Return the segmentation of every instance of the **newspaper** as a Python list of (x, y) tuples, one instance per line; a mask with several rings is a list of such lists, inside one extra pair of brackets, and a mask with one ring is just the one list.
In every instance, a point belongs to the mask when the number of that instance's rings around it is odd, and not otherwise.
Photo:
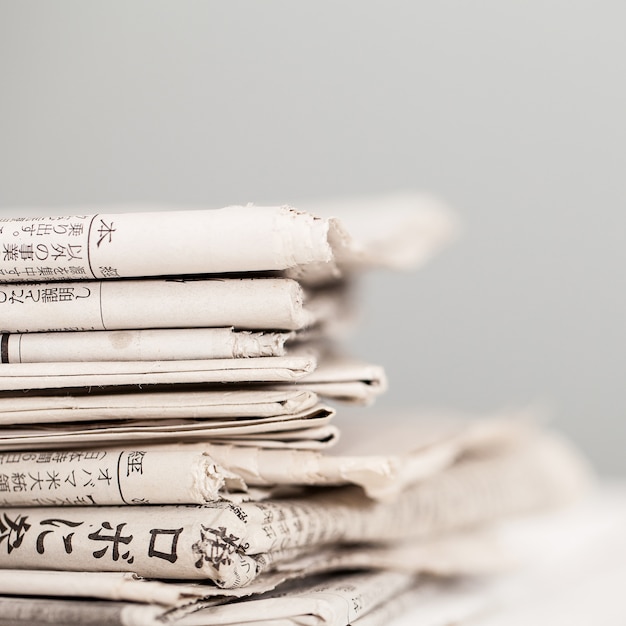
[(294, 382), (314, 370), (317, 363), (315, 356), (293, 355), (295, 356), (225, 359), (216, 359), (173, 361), (84, 362), (1, 364), (0, 391), (15, 391), (39, 389), (60, 389), (96, 386), (100, 387), (191, 384), (250, 383), (273, 383)]
[[(369, 497), (378, 500), (389, 500), (400, 496), (404, 488), (439, 473), (468, 455), (488, 455), (501, 452), (537, 435), (533, 428), (516, 420), (508, 419), (477, 421), (462, 421), (434, 428), (418, 419), (393, 419), (391, 415), (379, 414), (379, 420), (352, 418), (354, 428), (360, 431), (362, 439), (357, 439), (344, 432), (346, 421), (334, 419), (343, 434), (338, 445), (322, 454), (316, 451), (271, 449), (209, 443), (193, 444), (249, 486), (266, 487), (297, 485), (340, 485), (351, 484), (360, 486)], [(376, 448), (362, 449), (361, 441), (378, 441)]]
[[(400, 197), (379, 198), (375, 204), (360, 201), (359, 207), (377, 210), (368, 220), (363, 209), (355, 221), (352, 203), (337, 202), (323, 208), (331, 217), (322, 219), (289, 207), (231, 207), (215, 210), (158, 211), (137, 212), (136, 207), (119, 207), (118, 212), (0, 220), (0, 243), (4, 252), (0, 267), (0, 280), (4, 282), (97, 279), (193, 274), (274, 271), (306, 267), (299, 275), (316, 281), (334, 279), (344, 271), (371, 266), (412, 266), (424, 260), (451, 238), (456, 225), (449, 212), (436, 199), (415, 195)], [(361, 236), (353, 238), (340, 223), (342, 213)], [(359, 227), (363, 219), (374, 228)]]
[[(602, 493), (575, 509), (509, 523), (497, 529), (500, 542), (490, 546), (483, 536), (458, 536), (451, 540), (445, 538), (431, 559), (438, 564), (450, 558), (459, 568), (454, 579), (411, 578), (404, 590), (388, 595), (370, 611), (361, 613), (355, 622), (361, 626), (375, 626), (395, 623), (400, 613), (407, 613), (396, 623), (440, 626), (451, 623), (496, 624), (553, 623), (557, 615), (559, 623), (585, 624), (598, 615), (613, 623), (614, 617), (621, 616), (625, 548), (622, 529), (625, 517), (623, 488), (615, 493)], [(277, 618), (277, 611), (282, 610), (279, 623), (290, 624), (315, 623), (347, 624), (355, 619), (326, 606), (323, 595), (315, 607), (297, 599), (308, 596), (316, 583), (305, 577), (245, 602), (223, 604), (219, 611), (215, 611), (214, 589), (201, 599), (198, 594), (203, 585), (157, 583), (162, 598), (168, 598), (171, 603), (152, 608), (162, 619), (167, 615), (173, 625), (259, 623), (260, 617)], [(25, 587), (34, 595), (64, 596), (62, 581), (67, 580), (66, 589), (78, 596), (87, 594), (75, 581), (79, 573), (43, 573), (8, 571), (5, 580), (0, 574), (0, 592), (22, 594)], [(159, 593), (152, 581), (130, 581), (128, 575), (121, 574), (115, 582), (104, 574), (95, 574), (103, 580), (100, 587), (86, 577), (85, 586), (94, 590), (96, 597), (125, 598), (132, 595), (135, 602), (148, 602)], [(141, 607), (122, 602), (90, 604), (34, 598), (31, 614), (24, 598), (18, 604), (29, 618), (35, 615), (35, 606), (43, 613), (46, 602), (50, 602), (50, 610), (64, 609), (63, 618), (73, 608), (90, 607), (83, 617), (109, 614), (116, 607)], [(341, 596), (350, 591), (353, 598), (364, 588), (364, 580), (383, 582), (386, 578), (373, 573), (321, 578), (316, 589)], [(497, 545), (505, 554), (504, 560), (494, 559), (483, 568), (481, 556)], [(472, 556), (459, 556), (453, 544), (459, 539), (476, 548)], [(506, 556), (509, 547), (524, 555), (515, 569), (509, 567)], [(408, 572), (415, 551), (410, 548), (397, 573)], [(12, 618), (16, 610), (13, 598), (5, 598), (0, 604)], [(428, 572), (430, 568), (417, 565), (414, 571)], [(305, 606), (311, 621), (303, 622)], [(34, 573), (34, 585), (29, 585), (27, 577)], [(124, 624), (151, 622), (117, 621)], [(450, 568), (443, 576), (455, 575)], [(311, 617), (323, 612), (324, 618)], [(273, 601), (280, 597), (281, 605)]]
[(411, 574), (425, 573), (442, 577), (482, 575), (510, 570), (513, 563), (507, 547), (494, 529), (478, 531), (474, 530), (421, 540), (413, 540), (385, 545), (360, 544), (341, 547), (318, 547), (310, 553), (283, 563), (278, 563), (273, 571), (261, 573), (255, 581), (244, 587), (222, 589), (210, 583), (168, 581), (142, 578), (130, 573), (118, 572), (86, 572), (42, 570), (0, 570), (0, 595), (64, 597), (121, 600), (160, 605), (171, 608), (188, 604), (190, 600), (214, 598), (223, 599), (253, 596), (270, 591), (288, 580), (301, 579), (324, 573), (352, 570), (390, 570)]
[(157, 517), (150, 507), (94, 507), (6, 508), (0, 512), (2, 522), (0, 567), (11, 569), (64, 569), (78, 571), (131, 571), (147, 578), (211, 580), (223, 588), (244, 586), (277, 563), (294, 558), (318, 545), (361, 542), (388, 542), (459, 529), (496, 520), (504, 516), (553, 506), (577, 495), (587, 480), (586, 468), (568, 447), (548, 436), (543, 436), (498, 455), (470, 458), (408, 488), (392, 502), (379, 503), (371, 501), (358, 488), (350, 487), (316, 491), (304, 496), (238, 504), (218, 502), (202, 506), (161, 506)]
[(128, 450), (113, 449), (103, 450), (88, 450), (0, 453), (0, 503), (4, 506), (97, 505), (181, 503), (188, 504), (211, 502), (220, 498), (220, 492), (241, 491), (246, 487), (238, 478), (227, 471), (200, 450)]
[(156, 445), (137, 440), (140, 449), (125, 450), (117, 448), (24, 450), (0, 453), (0, 504), (7, 506), (97, 505), (140, 504), (201, 504), (214, 500), (231, 497), (233, 491), (247, 493), (248, 487), (263, 488), (268, 495), (275, 487), (359, 485), (370, 498), (389, 500), (400, 495), (404, 488), (444, 470), (463, 456), (498, 452), (536, 434), (514, 422), (458, 424), (456, 430), (441, 431), (440, 439), (420, 441), (421, 429), (410, 422), (395, 427), (387, 421), (387, 428), (395, 432), (397, 444), (391, 448), (382, 446), (377, 454), (334, 455), (311, 450), (278, 448), (276, 440), (258, 448), (259, 434), (254, 435), (256, 446), (244, 445), (240, 438), (231, 437), (238, 445), (208, 443)]
[(329, 222), (287, 207), (257, 207), (247, 206), (215, 210), (140, 212), (29, 218), (1, 219), (0, 242), (6, 252), (1, 268), (1, 281), (27, 281), (101, 279), (109, 278), (279, 270), (313, 262), (329, 262), (332, 258), (332, 251), (328, 242)]
[(21, 333), (11, 334), (5, 333), (0, 336), (0, 362), (5, 363), (34, 363), (78, 361), (134, 361), (191, 360), (244, 358), (285, 355), (285, 342), (290, 337), (290, 333), (237, 331), (232, 328), (205, 328), (103, 331)]
[(45, 623), (69, 626), (84, 626), (96, 623), (111, 626), (161, 626), (166, 623), (181, 626), (208, 626), (212, 625), (263, 624), (267, 626), (313, 624), (333, 626), (346, 626), (411, 586), (415, 580), (412, 575), (394, 572), (359, 573), (313, 579), (243, 603), (235, 603), (219, 606), (213, 601), (195, 600), (186, 606), (170, 609), (152, 605), (86, 600), (79, 601), (31, 598), (0, 598), (0, 626), (31, 626)]
[(71, 393), (38, 395), (21, 393), (0, 395), (0, 427), (30, 424), (92, 422), (115, 420), (160, 420), (175, 419), (260, 418), (295, 415), (313, 409), (318, 405), (319, 399), (316, 393), (293, 386), (278, 388), (271, 386), (253, 389), (236, 388), (225, 390), (182, 390), (174, 389), (155, 391), (141, 391), (109, 393), (95, 389), (89, 389), (80, 394), (78, 390)]
[(263, 447), (280, 447), (316, 450), (332, 446), (338, 437), (338, 429), (329, 423), (335, 410), (321, 403), (297, 412), (275, 416), (241, 418), (236, 416), (222, 419), (141, 419), (126, 421), (63, 423), (50, 423), (42, 425), (26, 425), (0, 428), (0, 451), (75, 449), (84, 447), (123, 446), (144, 446), (152, 442), (188, 442), (213, 440), (228, 443), (235, 441), (240, 445)]
[[(169, 616), (169, 623), (181, 626), (184, 616), (194, 616), (193, 609), (206, 606), (197, 616), (202, 624), (215, 624), (218, 618), (209, 608), (211, 603), (250, 596), (255, 602), (239, 602), (236, 609), (239, 623), (248, 622), (276, 609), (264, 603), (277, 597), (285, 601), (283, 619), (302, 624), (303, 603), (291, 601), (311, 586), (311, 575), (323, 571), (324, 560), (328, 559), (328, 571), (333, 571), (338, 561), (351, 567), (383, 568), (406, 574), (435, 574), (437, 578), (424, 577), (412, 578), (410, 587), (357, 618), (359, 626), (384, 626), (394, 623), (436, 625), (465, 622), (476, 624), (519, 624), (533, 622), (540, 616), (559, 615), (562, 623), (572, 623), (572, 590), (576, 588), (576, 612), (581, 610), (586, 619), (575, 623), (589, 623), (589, 615), (620, 616), (616, 601), (623, 586), (624, 556), (626, 549), (623, 533), (626, 511), (625, 489), (604, 488), (573, 508), (506, 522), (486, 532), (472, 531), (394, 546), (357, 546), (336, 550), (322, 549), (319, 554), (279, 566), (275, 572), (261, 575), (250, 586), (236, 589), (220, 589), (205, 583), (183, 583), (140, 579), (128, 573), (27, 571), (23, 570), (0, 570), (0, 615), (19, 624), (47, 613), (56, 615), (56, 623), (71, 624), (69, 618), (84, 607), (81, 624), (92, 623), (96, 616), (116, 615), (119, 619), (111, 624), (130, 624), (138, 622), (122, 621), (122, 606), (140, 610), (137, 603), (153, 605), (154, 616)], [(359, 588), (358, 577), (348, 574), (338, 586), (336, 577), (322, 579), (328, 587)], [(303, 578), (281, 586), (272, 594), (259, 595), (286, 581), (297, 568), (304, 572)], [(228, 623), (229, 604), (224, 604), (218, 624)], [(596, 582), (602, 592), (590, 598), (590, 589)], [(102, 598), (111, 602), (88, 603), (85, 598)], [(580, 604), (595, 599), (592, 611)], [(369, 580), (382, 580), (373, 574), (366, 574)], [(68, 598), (83, 598), (79, 603)], [(311, 562), (321, 564), (319, 571)]]
[(171, 328), (235, 327), (239, 329), (264, 330), (294, 330), (311, 325), (326, 311), (333, 311), (329, 303), (324, 307), (317, 306), (318, 316), (305, 308), (303, 290), (296, 281), (281, 278), (209, 279), (160, 279), (0, 284), (0, 321), (2, 332), (78, 331)]
[[(625, 544), (622, 533), (594, 544), (581, 535), (582, 551), (579, 543), (570, 544), (562, 559), (548, 566), (540, 560), (522, 571), (508, 575), (448, 579), (421, 577), (407, 577), (402, 585), (403, 574), (395, 572), (349, 574), (285, 584), (275, 591), (244, 601), (234, 601), (217, 605), (214, 599), (190, 600), (187, 605), (171, 608), (120, 601), (62, 600), (48, 598), (0, 597), (0, 626), (41, 626), (52, 623), (79, 626), (105, 623), (114, 626), (155, 626), (169, 623), (175, 626), (224, 626), (238, 624), (273, 626), (300, 626), (307, 624), (342, 626), (353, 624), (360, 626), (448, 626), (452, 624), (480, 626), (539, 624), (544, 625), (563, 624), (585, 626), (591, 623), (621, 624), (626, 606), (623, 593)], [(552, 535), (553, 543), (561, 543), (558, 532)]]

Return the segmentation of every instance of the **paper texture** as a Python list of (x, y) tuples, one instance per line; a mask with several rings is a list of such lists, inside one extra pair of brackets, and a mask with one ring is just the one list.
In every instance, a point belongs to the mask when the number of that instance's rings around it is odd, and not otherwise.
[(280, 499), (258, 503), (217, 503), (196, 507), (161, 507), (157, 518), (146, 507), (10, 508), (0, 511), (3, 524), (0, 568), (61, 569), (95, 571), (132, 571), (140, 575), (168, 579), (208, 579), (225, 588), (248, 584), (274, 563), (290, 559), (315, 546), (334, 542), (389, 541), (447, 531), (497, 519), (503, 516), (547, 507), (568, 499), (579, 492), (586, 476), (578, 458), (558, 441), (545, 437), (501, 455), (462, 462), (435, 476), (409, 488), (393, 503), (373, 503), (360, 490), (349, 487), (315, 492), (306, 497)]
[(2, 363), (41, 363), (79, 361), (136, 361), (191, 360), (246, 358), (268, 356), (285, 356), (284, 345), (289, 333), (236, 331), (231, 328), (192, 328), (185, 329), (67, 332), (3, 334), (0, 338), (0, 357)]
[(304, 295), (301, 287), (294, 281), (286, 279), (178, 279), (167, 279), (0, 284), (0, 322), (3, 332), (119, 330), (128, 329), (234, 327), (241, 329), (264, 330), (293, 330), (307, 326), (317, 321), (314, 314), (304, 308)]

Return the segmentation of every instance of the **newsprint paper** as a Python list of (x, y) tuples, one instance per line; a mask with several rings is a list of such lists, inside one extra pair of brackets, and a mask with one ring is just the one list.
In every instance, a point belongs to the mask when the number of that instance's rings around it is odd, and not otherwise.
[(331, 446), (338, 438), (338, 429), (330, 423), (335, 410), (320, 403), (310, 409), (288, 415), (245, 419), (212, 419), (208, 420), (186, 419), (134, 420), (130, 422), (101, 422), (74, 424), (49, 424), (42, 427), (36, 426), (17, 428), (8, 427), (0, 430), (0, 450), (41, 450), (68, 449), (80, 447), (109, 446), (116, 443), (142, 447), (148, 443), (217, 440), (227, 443), (235, 441), (241, 446), (281, 447), (303, 449), (319, 449)]

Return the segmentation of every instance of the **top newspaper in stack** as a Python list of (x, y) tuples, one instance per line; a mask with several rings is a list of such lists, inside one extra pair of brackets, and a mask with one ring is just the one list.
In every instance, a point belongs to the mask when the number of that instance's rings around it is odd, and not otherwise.
[(332, 261), (332, 252), (328, 241), (330, 222), (286, 208), (232, 207), (219, 210), (151, 213), (105, 214), (13, 219), (3, 221), (2, 242), (4, 253), (3, 281), (19, 281), (72, 280), (282, 270), (298, 265)]
[[(343, 213), (364, 233), (360, 239), (354, 240), (339, 219), (318, 217), (289, 207), (237, 206), (214, 210), (102, 213), (91, 215), (0, 219), (0, 243), (3, 252), (0, 276), (1, 282), (68, 281), (98, 279), (294, 270), (301, 281), (337, 276), (343, 268), (373, 265), (411, 265), (428, 256), (450, 237), (454, 230), (451, 216), (433, 199), (411, 195), (388, 199), (385, 214), (386, 225), (338, 205), (322, 208), (333, 213)], [(380, 227), (391, 233), (380, 242)]]

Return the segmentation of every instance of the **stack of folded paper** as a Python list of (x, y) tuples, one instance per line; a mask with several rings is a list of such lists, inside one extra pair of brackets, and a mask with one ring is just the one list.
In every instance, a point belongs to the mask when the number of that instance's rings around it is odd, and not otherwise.
[(448, 239), (453, 227), (449, 214), (431, 200), (409, 196), (389, 199), (379, 212), (356, 214), (336, 205), (344, 220), (317, 217), (288, 208), (233, 207), (219, 210), (141, 213), (134, 212), (2, 220), (0, 224), (1, 263), (0, 470), (0, 624), (139, 624), (332, 623), (386, 623), (390, 598), (416, 596), (416, 575), (460, 576), (498, 571), (509, 558), (487, 529), (502, 518), (549, 509), (576, 496), (587, 481), (584, 465), (566, 443), (520, 419), (454, 420), (440, 416), (418, 421), (409, 415), (340, 419), (328, 400), (366, 404), (386, 388), (382, 368), (344, 356), (338, 341), (354, 317), (351, 288), (354, 275), (369, 267), (403, 268), (418, 265)]

